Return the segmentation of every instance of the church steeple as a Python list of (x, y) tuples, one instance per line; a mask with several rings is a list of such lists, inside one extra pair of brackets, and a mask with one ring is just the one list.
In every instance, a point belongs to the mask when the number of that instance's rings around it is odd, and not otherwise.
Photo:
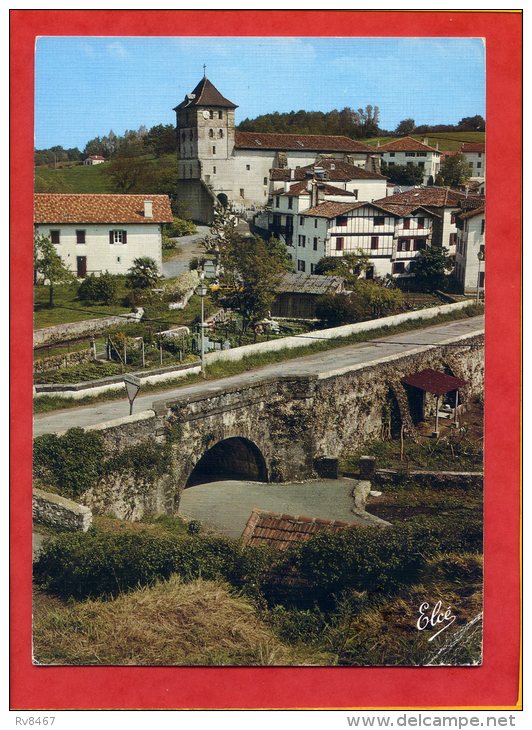
[[(175, 112), (193, 107), (202, 106), (206, 106), (219, 107), (231, 109), (235, 109), (238, 107), (223, 96), (209, 80), (205, 75), (191, 93), (187, 94), (182, 102), (174, 108)], [(206, 66), (204, 66), (204, 71), (206, 70)]]

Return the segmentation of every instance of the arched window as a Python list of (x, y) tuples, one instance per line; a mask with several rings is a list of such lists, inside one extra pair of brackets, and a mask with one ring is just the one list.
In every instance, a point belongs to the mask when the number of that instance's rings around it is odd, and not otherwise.
[(193, 140), (193, 133), (192, 128), (189, 132), (189, 139), (192, 140)]
[(221, 138), (223, 138), (224, 134), (223, 135), (223, 130), (221, 129), (219, 129), (218, 133), (218, 137)]
[(212, 138), (214, 137), (214, 131), (213, 129), (209, 129), (209, 137)]

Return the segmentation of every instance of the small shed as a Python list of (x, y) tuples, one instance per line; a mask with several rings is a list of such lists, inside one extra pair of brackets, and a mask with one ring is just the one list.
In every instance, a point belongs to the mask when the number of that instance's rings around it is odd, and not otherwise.
[(252, 545), (265, 544), (283, 551), (299, 543), (305, 542), (320, 532), (337, 532), (349, 528), (360, 526), (360, 523), (351, 523), (335, 520), (328, 520), (314, 517), (296, 516), (280, 513), (269, 512), (256, 508), (251, 513), (242, 535), (242, 541), (244, 545)]
[(402, 379), (402, 383), (412, 389), (409, 393), (409, 401), (412, 417), (415, 423), (425, 419), (425, 394), (430, 393), (436, 397), (435, 412), (435, 423), (433, 435), (439, 436), (440, 397), (450, 394), (454, 403), (454, 424), (458, 426), (458, 415), (459, 391), (467, 385), (465, 381), (449, 374), (431, 369), (425, 369), (417, 373), (408, 376)]
[(337, 276), (328, 276), (300, 273), (285, 273), (275, 288), (276, 298), (272, 305), (271, 313), (273, 317), (315, 319), (316, 303), (318, 298), (327, 294), (336, 294), (344, 291), (344, 278)]

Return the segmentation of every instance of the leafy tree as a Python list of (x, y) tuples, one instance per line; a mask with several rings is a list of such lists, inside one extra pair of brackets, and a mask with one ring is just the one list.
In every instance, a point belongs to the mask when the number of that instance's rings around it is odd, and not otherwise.
[(414, 281), (418, 288), (425, 291), (432, 291), (443, 288), (446, 282), (448, 272), (452, 271), (454, 264), (452, 259), (448, 254), (448, 249), (436, 246), (431, 246), (421, 251), (411, 262), (410, 269), (414, 274)]
[(160, 124), (151, 128), (145, 136), (143, 141), (145, 148), (153, 152), (158, 157), (164, 154), (175, 152), (177, 151), (177, 138), (175, 126), (171, 124), (166, 125)]
[(120, 276), (112, 275), (108, 271), (98, 276), (91, 274), (84, 279), (79, 288), (77, 296), (79, 300), (93, 302), (101, 302), (105, 304), (110, 304), (115, 301), (117, 296)]
[(44, 284), (48, 283), (49, 289), (49, 306), (53, 308), (53, 292), (54, 286), (74, 283), (76, 279), (72, 272), (66, 267), (51, 241), (48, 237), (41, 235), (34, 236), (34, 278), (35, 284), (41, 278)]
[(342, 294), (329, 294), (321, 297), (317, 300), (316, 307), (316, 317), (325, 323), (329, 327), (334, 327), (363, 320), (365, 315), (362, 303), (357, 298), (350, 295)]
[[(141, 179), (144, 174), (144, 165), (139, 159), (117, 158), (112, 160), (105, 170), (105, 172), (111, 179), (117, 192), (122, 193), (129, 193), (134, 192)], [(145, 191), (149, 193), (154, 191)]]
[(395, 134), (399, 136), (406, 136), (411, 135), (414, 131), (416, 127), (415, 120), (411, 118), (408, 118), (401, 121), (397, 126), (395, 130)]
[(365, 311), (372, 317), (376, 318), (386, 316), (402, 308), (404, 301), (403, 294), (400, 289), (384, 286), (376, 281), (364, 280), (358, 280), (354, 294), (361, 303)]
[(389, 165), (382, 161), (381, 166), (381, 174), (385, 175), (390, 181), (398, 185), (420, 185), (423, 181), (424, 169), (420, 167), (412, 165)]
[(275, 296), (275, 287), (285, 270), (285, 261), (279, 258), (278, 247), (270, 244), (257, 236), (242, 237), (233, 231), (223, 241), (219, 249), (219, 256), (222, 272), (220, 279), (220, 289), (213, 295), (223, 306), (239, 312), (243, 320), (243, 332), (266, 316), (270, 310)]
[(485, 131), (485, 119), (480, 115), (474, 115), (476, 116), (462, 118), (458, 123), (457, 127), (459, 131)]
[(133, 265), (128, 271), (127, 278), (127, 284), (130, 289), (147, 289), (155, 286), (160, 278), (159, 270), (156, 261), (149, 257), (139, 257), (134, 260)]
[(336, 276), (344, 277), (348, 285), (355, 285), (361, 273), (365, 272), (371, 265), (368, 256), (362, 252), (355, 254), (348, 254), (341, 257), (333, 256), (324, 257), (317, 262), (315, 269), (315, 274), (321, 275)]
[(442, 164), (439, 172), (436, 178), (436, 185), (453, 186), (458, 186), (465, 182), (471, 175), (471, 169), (465, 157), (461, 154), (457, 154), (446, 158)]

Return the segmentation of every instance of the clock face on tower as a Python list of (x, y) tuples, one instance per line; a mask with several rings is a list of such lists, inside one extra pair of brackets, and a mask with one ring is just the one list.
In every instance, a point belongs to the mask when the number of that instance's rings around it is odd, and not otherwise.
[(202, 114), (203, 114), (204, 119), (208, 119), (209, 117), (210, 116), (208, 111), (206, 110), (204, 110)]

